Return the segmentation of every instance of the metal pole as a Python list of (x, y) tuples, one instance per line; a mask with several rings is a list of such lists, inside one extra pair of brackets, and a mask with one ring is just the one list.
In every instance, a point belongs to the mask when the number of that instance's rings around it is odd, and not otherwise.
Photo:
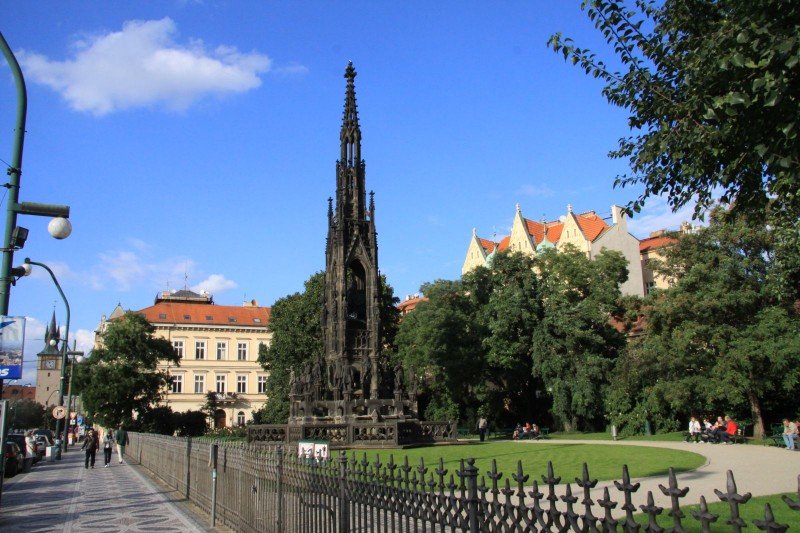
[(218, 446), (217, 442), (211, 445), (210, 455), (210, 461), (212, 468), (212, 481), (211, 504), (211, 526), (216, 527), (216, 510), (217, 468)]
[[(19, 195), (19, 186), (21, 174), (27, 106), (27, 95), (24, 77), (17, 61), (1, 31), (0, 34), (0, 47), (11, 69), (15, 82), (17, 93), (17, 110), (14, 143), (12, 151), (12, 162), (7, 171), (9, 182), (4, 185), (8, 190), (6, 221), (3, 244), (2, 270), (0, 272), (0, 315), (4, 316), (8, 314), (10, 287), (13, 280), (11, 273), (11, 267), (13, 260), (13, 249), (11, 245), (12, 233), (16, 225), (17, 213), (15, 209)], [(2, 397), (4, 379), (0, 379), (0, 397)], [(0, 481), (0, 492), (3, 486)]]
[(3, 247), (2, 271), (0, 273), (0, 315), (8, 315), (10, 288), (12, 280), (10, 273), (13, 260), (13, 250), (11, 246), (11, 239), (13, 230), (16, 226), (17, 212), (15, 208), (18, 203), (27, 108), (27, 96), (25, 82), (19, 64), (4, 37), (0, 31), (0, 47), (11, 69), (15, 82), (17, 93), (17, 110), (14, 142), (11, 164), (7, 171), (9, 178), (9, 183), (5, 185), (9, 190), (6, 202), (7, 208)]
[[(62, 360), (60, 376), (59, 406), (64, 406), (64, 394), (65, 388), (68, 339), (70, 323), (70, 307), (66, 297), (59, 283), (51, 269), (47, 265), (26, 258), (25, 263), (42, 267), (48, 272), (54, 283), (66, 307), (66, 317), (65, 336), (62, 342)], [(68, 424), (64, 424), (65, 427), (62, 436), (61, 425), (61, 421), (59, 419), (56, 426), (56, 435), (64, 437), (60, 448), (66, 452), (66, 431)], [(67, 419), (69, 414), (67, 412)]]
[(64, 451), (68, 451), (67, 440), (68, 435), (71, 430), (70, 424), (72, 408), (72, 379), (74, 371), (74, 362), (77, 355), (76, 348), (76, 339), (73, 342), (73, 350), (71, 354), (68, 351), (67, 355), (72, 355), (69, 359), (70, 363), (70, 368), (67, 392), (67, 414), (65, 426), (65, 438)]
[(283, 533), (284, 529), (283, 520), (283, 465), (284, 453), (283, 446), (278, 445), (277, 450), (277, 485), (276, 489), (277, 497), (277, 533)]

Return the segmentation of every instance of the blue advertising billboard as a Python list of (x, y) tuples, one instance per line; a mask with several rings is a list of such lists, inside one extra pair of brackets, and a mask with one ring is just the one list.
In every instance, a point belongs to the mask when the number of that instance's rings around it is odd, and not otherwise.
[(0, 316), (0, 379), (20, 379), (22, 375), (25, 322), (25, 317), (16, 317)]

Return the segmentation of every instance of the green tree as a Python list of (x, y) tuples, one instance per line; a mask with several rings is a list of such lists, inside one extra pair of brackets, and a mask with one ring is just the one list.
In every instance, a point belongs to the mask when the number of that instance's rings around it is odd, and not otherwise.
[[(262, 423), (286, 423), (289, 411), (289, 377), (292, 367), (297, 373), (304, 363), (323, 356), (321, 320), (322, 315), (324, 291), (324, 272), (318, 272), (310, 277), (304, 284), (304, 291), (278, 299), (272, 307), (268, 327), (273, 336), (269, 346), (261, 345), (259, 352), (259, 362), (265, 370), (269, 371), (266, 387), (267, 400), (263, 408), (253, 417)], [(387, 283), (385, 277), (381, 276), (380, 312), (382, 323), (381, 332), (384, 350), (389, 351), (393, 350), (399, 314), (395, 306), (398, 300), (394, 295), (392, 287)]]
[(9, 402), (9, 408), (11, 415), (11, 425), (16, 428), (22, 429), (42, 427), (45, 421), (45, 407), (39, 403), (29, 399), (20, 399)]
[(539, 327), (534, 330), (532, 342), (533, 360), (533, 375), (542, 380), (553, 401), (552, 412), (566, 431), (594, 428), (602, 422), (604, 411), (603, 400), (611, 369), (625, 342), (624, 335), (610, 324), (609, 317), (619, 313), (620, 286), (628, 277), (625, 259), (619, 252), (604, 251), (592, 260), (571, 245), (558, 250), (548, 250), (538, 255), (535, 262), (540, 274), (540, 286), (542, 307)]
[(628, 159), (632, 173), (618, 176), (616, 185), (644, 185), (644, 192), (629, 207), (638, 213), (648, 196), (666, 195), (674, 209), (698, 199), (697, 212), (712, 205), (717, 194), (736, 209), (762, 215), (769, 203), (773, 212), (796, 230), (800, 207), (800, 143), (798, 139), (800, 101), (800, 3), (781, 0), (695, 0), (637, 1), (634, 8), (621, 0), (587, 0), (582, 3), (588, 15), (613, 49), (622, 69), (615, 71), (591, 52), (558, 33), (551, 37), (548, 44), (563, 56), (606, 84), (602, 92), (609, 102), (628, 111), (632, 135), (622, 138), (610, 157)]
[(531, 371), (531, 341), (533, 332), (538, 325), (539, 303), (536, 277), (531, 259), (524, 254), (502, 254), (496, 255), (490, 267), (480, 267), (467, 274), (459, 281), (440, 280), (420, 288), (429, 300), (419, 303), (415, 310), (404, 318), (398, 334), (398, 353), (405, 366), (424, 378), (423, 399), (430, 401), (424, 412), (425, 418), (457, 418), (468, 425), (472, 424), (479, 411), (486, 413), (494, 423), (508, 424), (534, 415), (536, 386)]
[(646, 309), (647, 335), (633, 346), (617, 366), (621, 380), (612, 396), (617, 404), (613, 409), (622, 419), (630, 412), (649, 413), (668, 424), (678, 418), (685, 420), (690, 414), (720, 413), (752, 415), (755, 436), (763, 436), (765, 411), (781, 416), (794, 416), (797, 406), (796, 391), (800, 376), (800, 319), (790, 303), (775, 294), (772, 272), (780, 262), (775, 249), (776, 232), (763, 224), (754, 224), (750, 219), (718, 209), (711, 213), (710, 226), (694, 234), (682, 236), (678, 243), (665, 251), (666, 259), (660, 271), (676, 280), (673, 288), (655, 293)]
[(460, 281), (439, 280), (422, 286), (420, 291), (429, 299), (418, 304), (414, 311), (405, 316), (400, 325), (397, 337), (398, 355), (405, 368), (420, 378), (422, 384), (420, 408), (427, 419), (464, 419), (468, 411), (476, 409), (478, 404), (476, 387), (483, 385), (485, 373), (485, 356), (481, 341), (483, 337), (477, 318), (475, 299)]
[(155, 329), (143, 316), (136, 313), (129, 312), (110, 323), (107, 330), (101, 335), (102, 347), (94, 349), (86, 360), (76, 366), (73, 384), (88, 413), (105, 426), (113, 427), (122, 422), (129, 422), (147, 411), (161, 400), (170, 381), (168, 373), (157, 368), (160, 361), (178, 365), (179, 359), (168, 340), (152, 336)]

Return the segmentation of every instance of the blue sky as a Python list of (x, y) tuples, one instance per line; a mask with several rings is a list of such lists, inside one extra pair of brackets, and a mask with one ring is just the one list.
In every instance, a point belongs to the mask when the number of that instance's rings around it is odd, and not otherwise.
[[(517, 202), (527, 218), (558, 218), (570, 202), (576, 211), (594, 210), (606, 217), (612, 203), (627, 204), (639, 190), (613, 190), (613, 178), (627, 167), (606, 155), (628, 131), (626, 113), (609, 105), (599, 93), (603, 85), (546, 48), (547, 37), (558, 30), (600, 53), (607, 49), (576, 1), (555, 2), (269, 2), (168, 0), (143, 2), (21, 1), (6, 9), (0, 29), (19, 58), (28, 85), (28, 115), (20, 200), (71, 205), (72, 236), (61, 242), (48, 237), (45, 218), (20, 216), (17, 224), (31, 229), (25, 249), (15, 253), (15, 265), (28, 256), (53, 267), (72, 306), (72, 333), (87, 350), (100, 317), (120, 302), (127, 310), (151, 306), (157, 291), (184, 287), (210, 290), (218, 304), (237, 305), (247, 298), (269, 306), (279, 297), (302, 289), (302, 282), (324, 266), (327, 197), (333, 194), (347, 60), (354, 61), (368, 188), (375, 190), (380, 266), (399, 296), (417, 292), (423, 282), (459, 276), (473, 226), (484, 237), (508, 233)], [(25, 382), (33, 382), (33, 360), (53, 308), (63, 323), (64, 307), (49, 278), (39, 269), (11, 290), (10, 314), (29, 316)], [(10, 162), (16, 104), (13, 81), (6, 65), (0, 66), (0, 158)], [(658, 198), (629, 224), (637, 237), (662, 227), (676, 227), (686, 213), (672, 214)]]

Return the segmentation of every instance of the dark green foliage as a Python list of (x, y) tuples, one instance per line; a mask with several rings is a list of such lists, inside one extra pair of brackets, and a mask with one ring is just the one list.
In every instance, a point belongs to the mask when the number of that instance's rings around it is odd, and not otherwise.
[(21, 429), (26, 429), (42, 427), (45, 422), (46, 411), (43, 405), (30, 399), (20, 399), (9, 402), (10, 427)]
[(773, 288), (777, 232), (743, 217), (718, 210), (712, 213), (709, 227), (691, 235), (682, 236), (678, 244), (667, 249), (663, 271), (675, 280), (674, 286), (653, 296), (645, 309), (649, 333), (631, 347), (617, 365), (617, 380), (607, 403), (619, 423), (646, 416), (665, 427), (682, 426), (691, 414), (728, 414), (753, 420), (757, 437), (763, 434), (765, 417), (795, 416), (799, 403), (796, 392), (800, 379), (800, 319), (792, 305)]
[[(321, 320), (322, 315), (324, 291), (324, 272), (318, 272), (310, 277), (305, 283), (305, 291), (278, 299), (272, 307), (268, 329), (273, 335), (269, 347), (262, 345), (259, 351), (259, 362), (265, 370), (269, 371), (266, 388), (268, 399), (264, 406), (252, 416), (261, 423), (286, 423), (289, 411), (289, 375), (292, 368), (298, 371), (305, 362), (323, 355)], [(398, 300), (394, 296), (392, 288), (381, 275), (381, 316), (383, 329), (381, 333), (385, 351), (393, 349), (399, 314), (395, 306)]]
[(138, 419), (134, 422), (138, 431), (166, 435), (173, 435), (176, 429), (176, 419), (178, 415), (172, 411), (171, 407), (167, 406), (159, 406), (149, 409), (142, 413)]
[(95, 349), (85, 361), (76, 365), (73, 385), (80, 396), (88, 414), (106, 427), (114, 427), (123, 422), (129, 422), (157, 404), (163, 397), (169, 382), (168, 373), (158, 370), (158, 362), (169, 362), (176, 365), (180, 362), (168, 340), (153, 337), (154, 328), (139, 314), (130, 312), (110, 323), (102, 338), (102, 348)]
[(178, 436), (201, 436), (205, 434), (208, 428), (207, 419), (206, 414), (201, 411), (185, 411), (187, 412), (174, 413), (174, 423)]
[(553, 401), (552, 413), (566, 431), (601, 427), (605, 389), (615, 360), (625, 344), (625, 337), (610, 324), (609, 317), (619, 313), (618, 302), (620, 298), (619, 284), (628, 279), (625, 259), (617, 252), (603, 252), (590, 261), (586, 254), (566, 245), (561, 251), (549, 250), (536, 257), (536, 265), (541, 274), (540, 295), (542, 303), (541, 324), (532, 332), (533, 374), (542, 380)]
[(611, 157), (628, 159), (632, 173), (617, 177), (618, 185), (644, 185), (644, 193), (629, 207), (638, 213), (647, 197), (665, 195), (675, 209), (699, 198), (698, 211), (713, 204), (716, 195), (739, 211), (763, 215), (765, 208), (795, 227), (800, 211), (800, 50), (800, 2), (780, 0), (677, 0), (636, 2), (634, 7), (620, 0), (584, 1), (588, 16), (614, 50), (617, 59), (622, 63), (622, 71), (614, 72), (591, 52), (558, 34), (551, 36), (549, 46), (606, 84), (602, 92), (609, 102), (630, 111), (629, 124), (634, 134), (622, 139)]

